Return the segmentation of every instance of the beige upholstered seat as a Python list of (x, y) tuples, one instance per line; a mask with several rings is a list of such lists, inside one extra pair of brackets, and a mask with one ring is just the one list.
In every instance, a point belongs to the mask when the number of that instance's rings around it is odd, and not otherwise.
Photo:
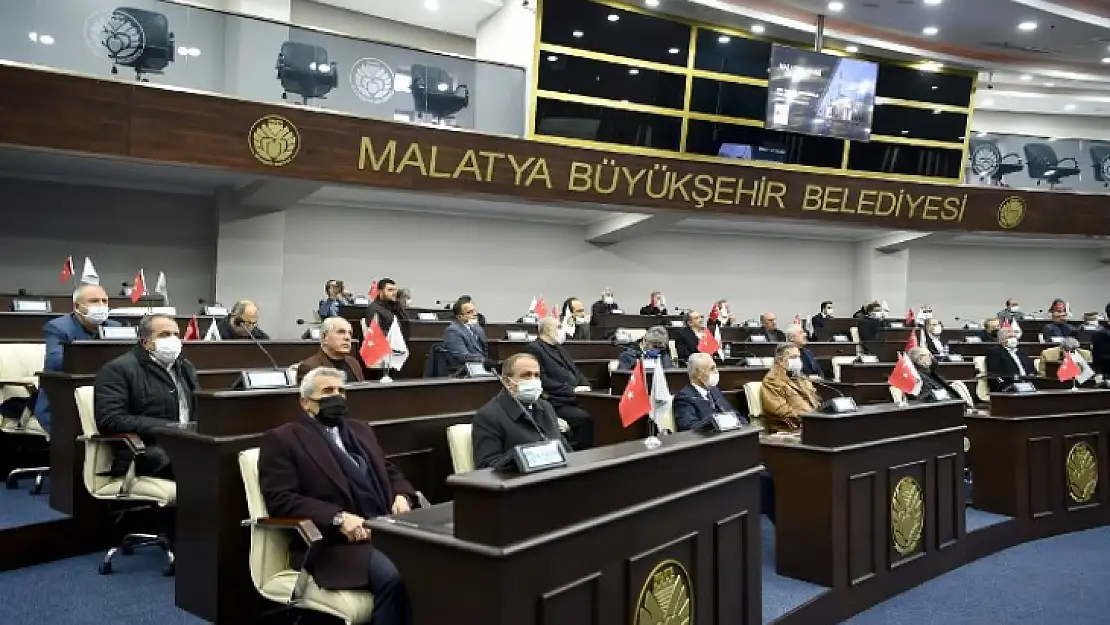
[[(43, 369), (45, 356), (45, 344), (14, 343), (0, 346), (0, 403), (16, 397), (28, 397), (38, 386), (37, 373)], [(8, 434), (29, 435), (44, 437), (48, 436), (28, 409), (20, 419), (0, 418), (0, 431)]]
[(749, 412), (750, 420), (753, 425), (758, 425), (762, 426), (762, 421), (761, 417), (762, 413), (761, 392), (762, 381), (755, 381), (753, 382), (748, 382), (743, 385), (743, 389)]
[[(105, 475), (111, 469), (115, 451), (125, 444), (136, 454), (142, 454), (141, 441), (136, 435), (100, 435), (96, 426), (94, 408), (94, 386), (84, 386), (75, 389), (74, 393), (82, 434), (81, 439), (85, 444), (85, 455), (83, 467), (83, 481), (86, 489), (94, 498), (116, 502), (126, 502), (134, 504), (146, 504), (161, 508), (174, 505), (176, 498), (176, 484), (173, 480), (135, 475), (135, 463), (133, 459), (125, 475), (117, 477)], [(141, 547), (154, 546), (161, 548), (166, 554), (167, 565), (163, 572), (167, 576), (174, 574), (174, 556), (172, 547), (165, 535), (154, 533), (132, 533), (124, 536), (119, 546), (109, 549), (102, 561), (99, 570), (101, 574), (111, 573), (113, 556), (120, 550), (126, 551)]]
[(989, 401), (989, 396), (990, 392), (988, 380), (984, 377), (986, 374), (986, 356), (974, 356), (973, 361), (976, 370), (979, 377), (976, 386), (976, 394), (981, 401)]
[(857, 357), (849, 356), (834, 356), (831, 360), (833, 371), (833, 380), (840, 381), (840, 372), (842, 365), (854, 363)]
[(307, 572), (295, 570), (289, 563), (288, 539), (303, 539), (312, 544), (320, 539), (319, 530), (310, 521), (267, 523), (268, 515), (259, 484), (258, 464), (259, 452), (258, 447), (239, 452), (239, 464), (247, 501), (250, 530), (249, 568), (253, 584), (264, 598), (282, 605), (324, 613), (340, 619), (348, 625), (369, 622), (374, 603), (372, 595), (367, 591), (345, 590), (327, 590), (319, 587)]
[(450, 453), (455, 473), (462, 473), (474, 470), (474, 465), (471, 424), (457, 424), (448, 427), (446, 431)]
[(859, 331), (857, 326), (851, 326), (849, 329), (849, 334), (852, 341), (856, 346), (856, 350), (857, 354), (863, 353), (863, 349), (860, 343), (860, 338)]
[(675, 340), (669, 340), (668, 343), (669, 352), (670, 352), (672, 360), (678, 360), (678, 354)]
[(619, 368), (620, 360), (610, 360), (608, 363), (608, 371), (611, 373), (617, 371)]
[(949, 383), (950, 386), (959, 394), (960, 398), (964, 400), (968, 407), (974, 407), (975, 403), (968, 388), (963, 381), (956, 380)]
[(900, 404), (906, 402), (906, 394), (901, 390), (893, 386), (890, 386), (889, 389), (893, 402)]

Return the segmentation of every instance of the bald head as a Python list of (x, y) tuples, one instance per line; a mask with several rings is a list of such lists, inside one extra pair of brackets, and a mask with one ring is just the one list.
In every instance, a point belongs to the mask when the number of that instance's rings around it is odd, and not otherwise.
[(774, 313), (770, 312), (766, 312), (760, 315), (760, 322), (764, 329), (769, 330), (773, 330), (777, 329), (777, 319)]

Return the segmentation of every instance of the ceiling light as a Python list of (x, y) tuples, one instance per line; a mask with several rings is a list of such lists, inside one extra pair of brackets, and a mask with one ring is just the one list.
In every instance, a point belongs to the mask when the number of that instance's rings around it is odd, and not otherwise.
[(993, 99), (988, 98), (981, 101), (981, 106), (993, 106), (994, 103)]
[(1028, 74), (1024, 74), (1020, 76), (1020, 80), (1024, 81), (1028, 81), (1032, 80), (1033, 76)]
[(1044, 86), (1049, 88), (1057, 86), (1056, 85), (1056, 83), (1052, 82), (1048, 82), (1044, 83)]
[(680, 51), (680, 49), (676, 47), (672, 47), (667, 51), (671, 54), (678, 54)]
[(54, 38), (50, 35), (46, 34), (39, 35), (39, 43), (45, 45), (51, 45), (55, 42)]
[(936, 26), (928, 26), (922, 29), (922, 33), (927, 36), (934, 36), (938, 34), (939, 30)]
[(902, 130), (901, 133), (903, 135), (908, 135), (909, 133), (909, 131), (907, 130)]
[(619, 21), (620, 17), (619, 15), (615, 14), (609, 14), (607, 18), (609, 22), (615, 22)]
[(939, 109), (934, 109), (933, 112), (934, 115), (940, 114), (943, 112)]
[(1019, 31), (1025, 31), (1027, 32), (1036, 30), (1038, 26), (1037, 22), (1031, 21), (1027, 21), (1019, 23), (1017, 27)]
[(572, 36), (576, 38), (582, 38), (584, 35), (583, 31), (579, 30), (576, 30), (572, 32)]
[(558, 61), (559, 56), (555, 55), (551, 55), (547, 57), (547, 61), (551, 62), (555, 62)]
[(937, 90), (938, 88), (938, 86), (936, 85), (932, 85), (931, 88), (931, 90)]
[(718, 39), (718, 42), (722, 44), (728, 44), (731, 38), (725, 35), (721, 35)]
[(629, 69), (629, 74), (632, 75), (638, 75), (640, 72), (640, 70), (636, 68), (633, 68)]
[(1110, 57), (1106, 57), (1106, 58), (1101, 59), (1101, 62), (1110, 64)]
[(1075, 110), (1076, 106), (1075, 104), (1069, 104), (1064, 107), (1066, 111), (1071, 111)]
[(936, 6), (940, 5), (943, 1), (944, 0), (923, 0), (923, 3), (928, 6)]
[(944, 68), (944, 64), (934, 61), (924, 61), (919, 64), (918, 67), (919, 70), (929, 72), (937, 72)]
[(833, 1), (828, 3), (827, 7), (829, 11), (836, 12), (841, 12), (844, 8), (844, 3), (839, 1)]
[(437, 11), (439, 8), (439, 0), (425, 0), (424, 4), (426, 9), (429, 11)]
[(751, 31), (756, 34), (763, 34), (765, 31), (765, 27), (761, 24), (755, 24), (751, 26)]
[(851, 53), (853, 54), (858, 53), (859, 49), (857, 46), (852, 45), (845, 48), (846, 52)]
[(659, 0), (645, 0), (645, 3), (648, 7), (655, 8), (659, 6), (660, 2)]

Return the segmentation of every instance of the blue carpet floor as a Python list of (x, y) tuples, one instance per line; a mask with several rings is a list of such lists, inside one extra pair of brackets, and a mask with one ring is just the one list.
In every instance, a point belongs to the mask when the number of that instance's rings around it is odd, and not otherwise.
[(28, 490), (30, 481), (22, 481), (19, 488), (15, 490), (8, 490), (0, 483), (0, 530), (62, 519), (68, 516), (49, 508), (49, 493), (45, 491), (39, 495), (31, 495)]

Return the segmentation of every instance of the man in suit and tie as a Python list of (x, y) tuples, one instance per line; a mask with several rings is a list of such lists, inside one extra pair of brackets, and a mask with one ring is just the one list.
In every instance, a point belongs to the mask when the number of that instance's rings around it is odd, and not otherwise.
[(813, 352), (805, 347), (808, 342), (805, 330), (799, 325), (790, 325), (786, 331), (786, 337), (791, 344), (797, 346), (802, 360), (802, 374), (814, 378), (822, 380), (825, 379), (825, 374), (819, 362)]
[(454, 319), (444, 332), (443, 345), (447, 358), (448, 369), (454, 372), (464, 367), (467, 362), (484, 363), (487, 369), (492, 369), (492, 362), (488, 357), (488, 345), (484, 330), (479, 324), (476, 306), (470, 296), (464, 295), (459, 298), (452, 307)]
[(987, 374), (992, 378), (988, 381), (991, 391), (999, 391), (1015, 379), (1028, 376), (1033, 376), (1037, 373), (1033, 360), (1018, 349), (1021, 332), (1020, 327), (1001, 327), (998, 332), (999, 346), (986, 354), (986, 362)]
[(579, 406), (576, 394), (591, 390), (587, 378), (583, 375), (561, 343), (565, 340), (558, 320), (549, 317), (539, 320), (537, 340), (525, 347), (524, 351), (534, 356), (540, 364), (542, 387), (547, 400), (554, 408), (557, 415), (568, 423), (570, 430), (568, 438), (571, 445), (576, 451), (594, 446), (594, 426), (592, 417)]
[[(367, 519), (409, 511), (417, 503), (415, 491), (400, 471), (386, 458), (369, 423), (348, 417), (344, 388), (345, 377), (342, 371), (324, 367), (311, 370), (300, 383), (300, 405), (304, 413), (296, 420), (266, 432), (261, 439), (258, 468), (261, 491), (269, 514), (275, 517), (304, 517), (312, 519), (324, 538), (314, 549), (309, 572), (320, 587), (328, 590), (367, 589), (375, 599), (370, 621), (375, 625), (412, 625), (412, 611), (404, 580), (388, 556), (372, 546), (370, 530), (365, 525)], [(298, 542), (292, 542), (293, 562), (303, 562), (304, 551), (297, 552)]]
[(761, 329), (755, 333), (765, 335), (767, 342), (775, 343), (783, 343), (787, 342), (787, 338), (785, 334), (777, 328), (777, 319), (774, 313), (770, 312), (764, 312), (760, 317)]
[(498, 394), (477, 411), (472, 422), (472, 445), (475, 468), (505, 468), (511, 464), (513, 449), (518, 445), (549, 440), (560, 440), (569, 449), (560, 432), (568, 429), (567, 425), (558, 418), (552, 405), (541, 398), (543, 388), (539, 363), (532, 354), (521, 352), (506, 359), (502, 367), (502, 380), (505, 386)]
[(321, 367), (333, 368), (344, 372), (348, 380), (360, 382), (364, 380), (362, 365), (351, 353), (352, 341), (352, 326), (346, 319), (339, 317), (331, 317), (324, 320), (320, 326), (320, 351), (304, 360), (298, 365), (297, 378), (302, 380), (312, 370)]
[(816, 341), (824, 341), (829, 339), (829, 333), (825, 331), (827, 322), (834, 317), (833, 302), (826, 300), (821, 303), (821, 312), (811, 318), (812, 339)]
[[(686, 431), (696, 429), (708, 423), (714, 414), (736, 412), (718, 387), (719, 377), (717, 366), (711, 355), (703, 353), (694, 353), (688, 358), (687, 366), (690, 383), (679, 391), (673, 398), (672, 408), (676, 428), (680, 431)], [(747, 419), (741, 415), (741, 423), (747, 425)]]
[[(99, 326), (118, 327), (120, 322), (109, 319), (108, 295), (100, 285), (86, 284), (78, 287), (73, 293), (73, 312), (53, 319), (44, 325), (45, 359), (43, 370), (55, 372), (62, 370), (65, 346), (76, 340), (89, 340), (99, 338)], [(37, 396), (33, 410), (35, 416), (45, 432), (50, 433), (52, 416), (46, 394), (40, 391)]]

